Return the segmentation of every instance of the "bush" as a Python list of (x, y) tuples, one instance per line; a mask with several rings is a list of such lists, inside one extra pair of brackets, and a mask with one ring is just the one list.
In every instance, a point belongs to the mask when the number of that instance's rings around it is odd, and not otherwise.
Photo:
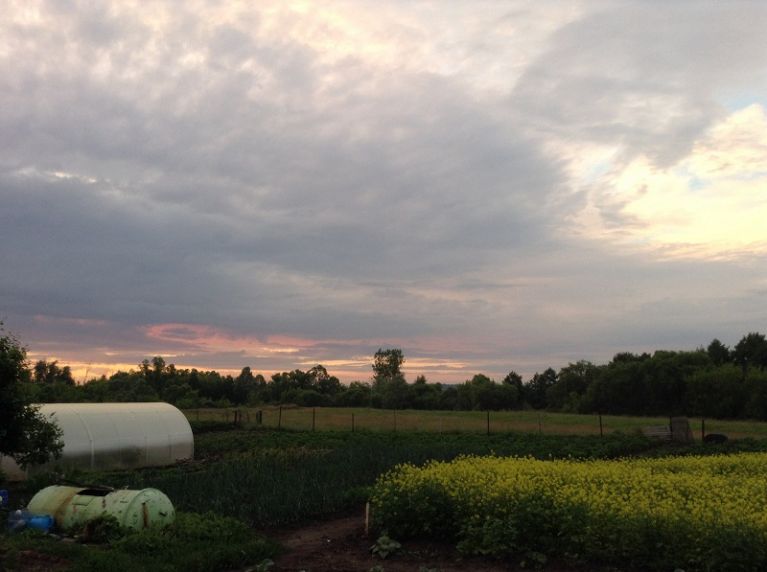
[(90, 542), (98, 541), (106, 544), (100, 545), (65, 544), (43, 535), (38, 531), (28, 531), (6, 538), (3, 543), (4, 558), (0, 563), (0, 568), (7, 564), (9, 568), (22, 566), (25, 551), (30, 550), (68, 561), (77, 571), (132, 570), (138, 572), (170, 572), (181, 570), (196, 572), (211, 572), (255, 565), (276, 555), (278, 548), (276, 544), (255, 534), (241, 521), (209, 513), (197, 514), (179, 512), (173, 524), (163, 529), (153, 528), (137, 531), (117, 527), (115, 519), (102, 518), (90, 524), (91, 533)]

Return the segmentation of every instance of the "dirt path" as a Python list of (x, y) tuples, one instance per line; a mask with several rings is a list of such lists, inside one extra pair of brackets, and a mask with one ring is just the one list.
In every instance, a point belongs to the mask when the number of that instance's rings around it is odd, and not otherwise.
[(276, 559), (273, 571), (286, 572), (297, 572), (303, 570), (307, 572), (365, 572), (379, 564), (387, 572), (417, 572), (421, 569), (433, 569), (442, 572), (453, 572), (470, 570), (480, 572), (499, 572), (511, 569), (492, 562), (462, 560), (452, 547), (437, 543), (416, 542), (406, 543), (401, 552), (384, 560), (372, 556), (370, 549), (375, 540), (364, 535), (364, 519), (360, 516), (347, 516), (315, 524), (311, 526), (282, 532), (274, 536), (284, 547), (285, 553)]
[[(300, 528), (281, 531), (271, 536), (281, 543), (286, 551), (276, 559), (272, 572), (366, 572), (378, 564), (387, 572), (418, 572), (422, 571), (449, 572), (498, 572), (527, 570), (516, 566), (491, 560), (462, 558), (451, 545), (435, 542), (405, 542), (400, 552), (384, 560), (372, 556), (369, 549), (376, 539), (366, 537), (364, 533), (364, 521), (361, 515), (339, 517)], [(554, 564), (545, 567), (545, 572), (580, 572), (606, 569), (598, 567), (578, 568)]]

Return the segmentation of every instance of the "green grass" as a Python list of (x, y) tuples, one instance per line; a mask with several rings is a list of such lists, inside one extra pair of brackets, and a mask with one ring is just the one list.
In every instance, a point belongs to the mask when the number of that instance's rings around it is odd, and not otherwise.
[[(482, 433), (487, 432), (487, 413), (479, 411), (454, 411), (388, 410), (365, 408), (338, 408), (330, 407), (302, 408), (291, 406), (284, 406), (280, 415), (280, 408), (275, 406), (265, 406), (261, 408), (239, 408), (245, 426), (255, 425), (257, 411), (263, 411), (263, 426), (299, 430), (311, 430), (313, 423), (316, 430), (352, 432), (352, 425), (355, 430), (380, 431), (405, 431), (447, 433), (457, 432)], [(595, 415), (547, 412), (525, 410), (490, 412), (490, 431), (500, 433), (513, 431), (519, 432), (561, 435), (596, 435), (600, 433), (599, 417)], [(732, 438), (767, 438), (767, 422), (747, 420), (721, 420), (707, 419), (705, 423), (705, 433), (723, 433)], [(602, 416), (602, 431), (606, 433), (639, 431), (644, 426), (667, 425), (669, 421), (668, 417), (606, 416)], [(190, 421), (213, 421), (230, 422), (234, 420), (234, 409), (198, 409), (184, 411)], [(696, 438), (700, 438), (701, 420), (691, 418), (690, 423)]]
[(127, 531), (107, 544), (99, 545), (85, 545), (78, 543), (65, 543), (36, 531), (27, 531), (14, 535), (0, 535), (0, 569), (7, 570), (25, 569), (29, 559), (28, 551), (54, 558), (57, 565), (79, 571), (130, 570), (138, 572), (169, 572), (180, 570), (195, 572), (211, 572), (239, 567), (256, 565), (279, 552), (276, 544), (256, 534), (240, 521), (211, 514), (181, 513), (177, 514), (176, 522), (165, 530), (149, 529), (138, 532)]

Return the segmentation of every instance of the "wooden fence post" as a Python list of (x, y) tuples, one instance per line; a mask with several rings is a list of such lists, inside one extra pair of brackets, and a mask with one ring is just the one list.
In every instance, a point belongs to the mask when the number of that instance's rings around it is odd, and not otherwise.
[(282, 405), (279, 406), (278, 423), (278, 429), (282, 428), (281, 427), (282, 411)]

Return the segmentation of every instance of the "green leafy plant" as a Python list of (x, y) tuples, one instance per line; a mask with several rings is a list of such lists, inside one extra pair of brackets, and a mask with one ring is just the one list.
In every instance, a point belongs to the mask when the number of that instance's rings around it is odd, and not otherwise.
[(385, 560), (389, 556), (401, 550), (402, 544), (389, 537), (385, 532), (376, 541), (371, 547), (370, 549), (373, 554)]
[(110, 544), (119, 540), (131, 532), (130, 530), (123, 528), (115, 517), (111, 515), (103, 515), (83, 525), (81, 534), (84, 541), (97, 544)]

